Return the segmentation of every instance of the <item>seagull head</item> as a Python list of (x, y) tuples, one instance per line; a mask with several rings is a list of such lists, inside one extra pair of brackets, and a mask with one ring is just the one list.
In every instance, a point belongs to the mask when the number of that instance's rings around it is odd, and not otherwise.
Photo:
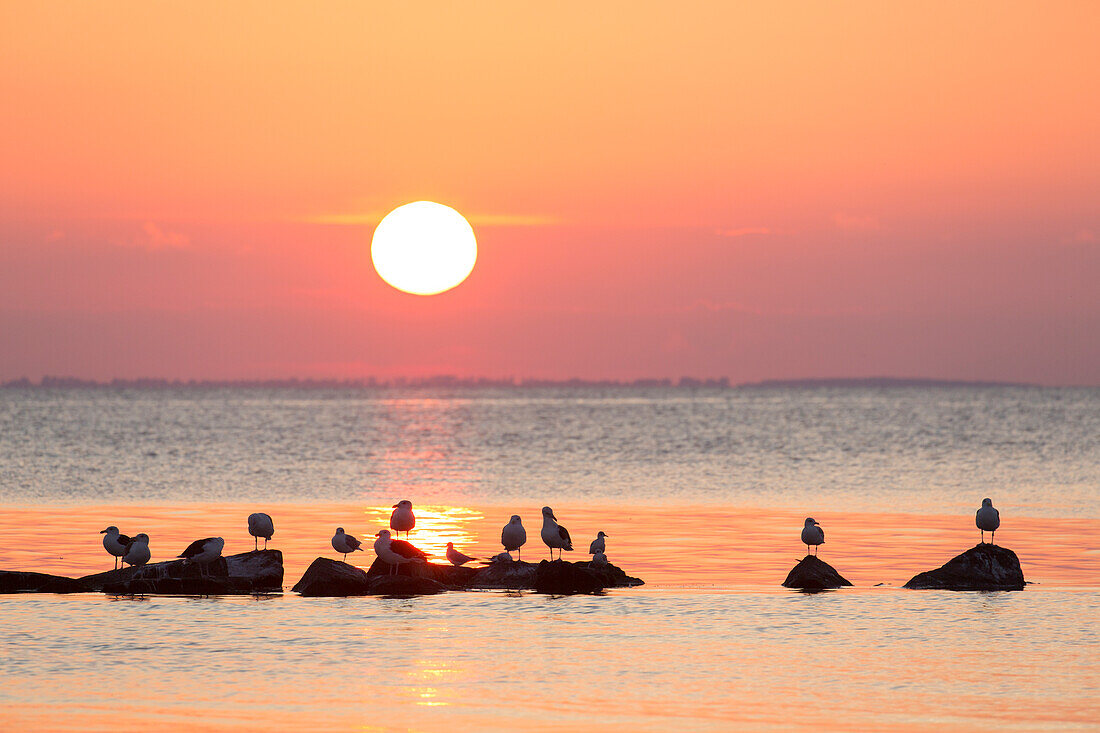
[(401, 500), (391, 508), (405, 508), (411, 510), (412, 508), (412, 502), (408, 500)]
[(985, 507), (992, 507), (992, 502), (990, 498), (984, 498), (982, 501), (982, 506)]
[(336, 530), (336, 534), (339, 535), (344, 534), (344, 530), (342, 527), (338, 527)]
[(135, 536), (134, 540), (138, 542), (145, 542), (147, 545), (150, 539), (149, 536), (145, 533), (140, 533)]
[(811, 518), (806, 518), (805, 522), (805, 526), (817, 526), (818, 524), (815, 519)]
[(102, 534), (112, 534), (116, 535), (119, 534), (119, 529), (115, 526), (110, 526), (100, 532)]
[(557, 520), (552, 510), (549, 506), (545, 506), (541, 509), (543, 516), (552, 519)]
[(374, 536), (384, 539), (390, 539), (391, 535), (389, 530), (384, 529), (380, 531)]
[(448, 542), (447, 544), (447, 548), (450, 549), (454, 549), (453, 542)]
[(521, 519), (520, 515), (512, 515), (509, 522), (511, 524), (521, 524)]
[(606, 535), (606, 533), (602, 531), (599, 531), (597, 536), (598, 538), (602, 538), (609, 537), (609, 535)]

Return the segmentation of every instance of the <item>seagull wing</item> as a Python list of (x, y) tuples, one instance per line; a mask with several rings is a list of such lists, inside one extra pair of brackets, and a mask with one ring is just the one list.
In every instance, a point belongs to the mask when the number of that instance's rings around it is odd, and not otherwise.
[(356, 551), (361, 549), (361, 541), (354, 537), (345, 533), (344, 536), (345, 542), (352, 552)]
[(403, 557), (410, 558), (427, 558), (429, 555), (406, 541), (394, 539), (391, 539), (390, 545), (390, 549), (397, 554)]
[(461, 562), (466, 563), (477, 559), (477, 558), (466, 555), (462, 553), (456, 551), (456, 555)]
[(558, 527), (559, 535), (563, 541), (564, 545), (563, 549), (572, 550), (572, 545), (570, 536), (568, 530), (563, 526), (559, 524)]
[(205, 544), (214, 538), (203, 538), (193, 542), (177, 557), (184, 558), (190, 558), (200, 554), (204, 551)]
[(122, 545), (127, 546), (134, 540), (128, 536), (120, 534), (118, 537), (118, 542)]

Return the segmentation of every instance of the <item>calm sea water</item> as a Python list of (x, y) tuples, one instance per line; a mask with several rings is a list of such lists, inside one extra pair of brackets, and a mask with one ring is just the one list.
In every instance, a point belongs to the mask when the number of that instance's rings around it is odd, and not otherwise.
[[(612, 561), (648, 581), (645, 587), (570, 599), (497, 591), (410, 598), (303, 599), (296, 596), (128, 599), (93, 594), (0, 596), (0, 724), (7, 730), (556, 730), (594, 726), (606, 730), (927, 730), (1089, 730), (1100, 720), (1100, 549), (1091, 530), (1100, 509), (1100, 390), (951, 389), (393, 391), (193, 390), (0, 390), (0, 567), (79, 575), (111, 567), (97, 532), (108, 524), (150, 533), (154, 561), (172, 558), (194, 537), (221, 534), (228, 553), (252, 549), (243, 518), (257, 508), (273, 514), (289, 587), (316, 555), (332, 555), (327, 540), (338, 523), (365, 538), (384, 525), (394, 498), (413, 498), (421, 517), (413, 541), (438, 555), (448, 540), (481, 557), (498, 551), (499, 529), (513, 511), (523, 515), (531, 537), (523, 557), (539, 559), (538, 507), (549, 502), (582, 545), (603, 528)], [(973, 511), (988, 494), (1004, 516), (996, 540), (1018, 552), (1032, 586), (1020, 593), (915, 592), (897, 586), (977, 542)], [(827, 528), (821, 553), (857, 586), (816, 596), (785, 591), (777, 585), (803, 553), (797, 531), (809, 513)]]

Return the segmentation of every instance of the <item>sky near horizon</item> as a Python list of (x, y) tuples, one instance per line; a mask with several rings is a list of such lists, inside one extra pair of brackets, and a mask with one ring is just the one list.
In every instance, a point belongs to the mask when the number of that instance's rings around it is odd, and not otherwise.
[[(39, 376), (209, 378), (464, 376), (559, 378), (729, 377), (733, 380), (882, 375), (1100, 385), (1100, 5), (1089, 2), (1019, 3), (559, 3), (550, 8), (523, 3), (20, 3), (0, 1), (0, 380)], [(478, 263), (468, 280), (448, 293), (423, 298), (394, 291), (372, 271), (369, 248), (374, 223), (389, 209), (421, 198), (448, 204), (468, 216), (478, 236)]]

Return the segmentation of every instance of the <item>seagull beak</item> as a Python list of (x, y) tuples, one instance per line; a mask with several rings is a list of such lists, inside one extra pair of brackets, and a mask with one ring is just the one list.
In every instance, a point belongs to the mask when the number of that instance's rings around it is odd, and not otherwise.
[(100, 534), (104, 534), (108, 531), (105, 529), (100, 532)]
[(381, 536), (381, 532), (379, 532), (375, 534), (376, 537), (380, 537)]
[(393, 505), (392, 504), (392, 508), (398, 508), (399, 505), (397, 504)]

